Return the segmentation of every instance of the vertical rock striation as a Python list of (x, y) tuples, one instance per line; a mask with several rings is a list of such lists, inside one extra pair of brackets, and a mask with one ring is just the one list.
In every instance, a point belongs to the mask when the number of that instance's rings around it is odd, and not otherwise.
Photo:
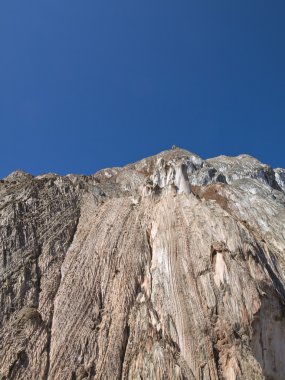
[(185, 150), (174, 149), (120, 168), (105, 169), (91, 176), (70, 175), (63, 177), (52, 174), (35, 177), (20, 171), (13, 173), (0, 182), (0, 247), (1, 251), (0, 274), (1, 287), (0, 340), (0, 379), (41, 379), (45, 380), (120, 379), (229, 379), (284, 379), (285, 369), (285, 204), (284, 169), (273, 169), (246, 155), (205, 160)]

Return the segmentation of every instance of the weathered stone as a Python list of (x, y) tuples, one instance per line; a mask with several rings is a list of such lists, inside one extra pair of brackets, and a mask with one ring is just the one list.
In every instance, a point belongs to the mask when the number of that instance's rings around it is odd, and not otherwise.
[(227, 157), (223, 156), (204, 161), (195, 154), (176, 148), (120, 168), (105, 169), (91, 176), (71, 175), (64, 177), (52, 174), (35, 177), (20, 171), (15, 172), (0, 182), (0, 247), (1, 251), (0, 274), (1, 287), (0, 298), (0, 379), (70, 380), (79, 379), (247, 379), (284, 379), (285, 332), (285, 212), (284, 169), (274, 170), (249, 156)]

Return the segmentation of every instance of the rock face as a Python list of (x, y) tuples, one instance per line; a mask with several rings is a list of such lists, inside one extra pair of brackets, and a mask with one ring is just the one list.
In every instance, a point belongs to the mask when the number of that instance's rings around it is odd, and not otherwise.
[(34, 177), (18, 170), (0, 182), (0, 247), (1, 251), (0, 274), (1, 285), (0, 342), (0, 379), (41, 379), (45, 380), (116, 379), (204, 379), (269, 379), (284, 380), (285, 373), (285, 169), (273, 169), (246, 155), (205, 160), (185, 150), (173, 149), (122, 168), (107, 169), (90, 176), (70, 175), (63, 177), (53, 174)]

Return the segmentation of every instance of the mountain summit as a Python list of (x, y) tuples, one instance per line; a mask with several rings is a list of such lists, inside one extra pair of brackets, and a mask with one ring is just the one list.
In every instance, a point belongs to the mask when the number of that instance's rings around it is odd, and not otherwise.
[(0, 340), (0, 379), (69, 380), (97, 379), (104, 380), (128, 379), (195, 380), (224, 379), (229, 380), (284, 379), (285, 367), (285, 170), (272, 168), (247, 155), (233, 157), (221, 156), (206, 160), (186, 150), (175, 148), (126, 166), (102, 170), (90, 176), (45, 174), (35, 177), (21, 171), (14, 172), (0, 182), (0, 247), (1, 251), (0, 274), (1, 287)]

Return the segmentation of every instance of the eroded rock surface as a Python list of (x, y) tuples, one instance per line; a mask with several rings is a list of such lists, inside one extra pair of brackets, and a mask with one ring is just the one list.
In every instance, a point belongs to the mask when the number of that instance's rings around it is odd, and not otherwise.
[(0, 300), (0, 379), (70, 380), (91, 379), (208, 379), (285, 379), (285, 373), (285, 169), (273, 169), (246, 155), (205, 160), (185, 150), (173, 149), (122, 168), (105, 169), (91, 176), (47, 174), (35, 177), (21, 171), (14, 172), (0, 182), (0, 247), (1, 251), (0, 274), (1, 287)]

